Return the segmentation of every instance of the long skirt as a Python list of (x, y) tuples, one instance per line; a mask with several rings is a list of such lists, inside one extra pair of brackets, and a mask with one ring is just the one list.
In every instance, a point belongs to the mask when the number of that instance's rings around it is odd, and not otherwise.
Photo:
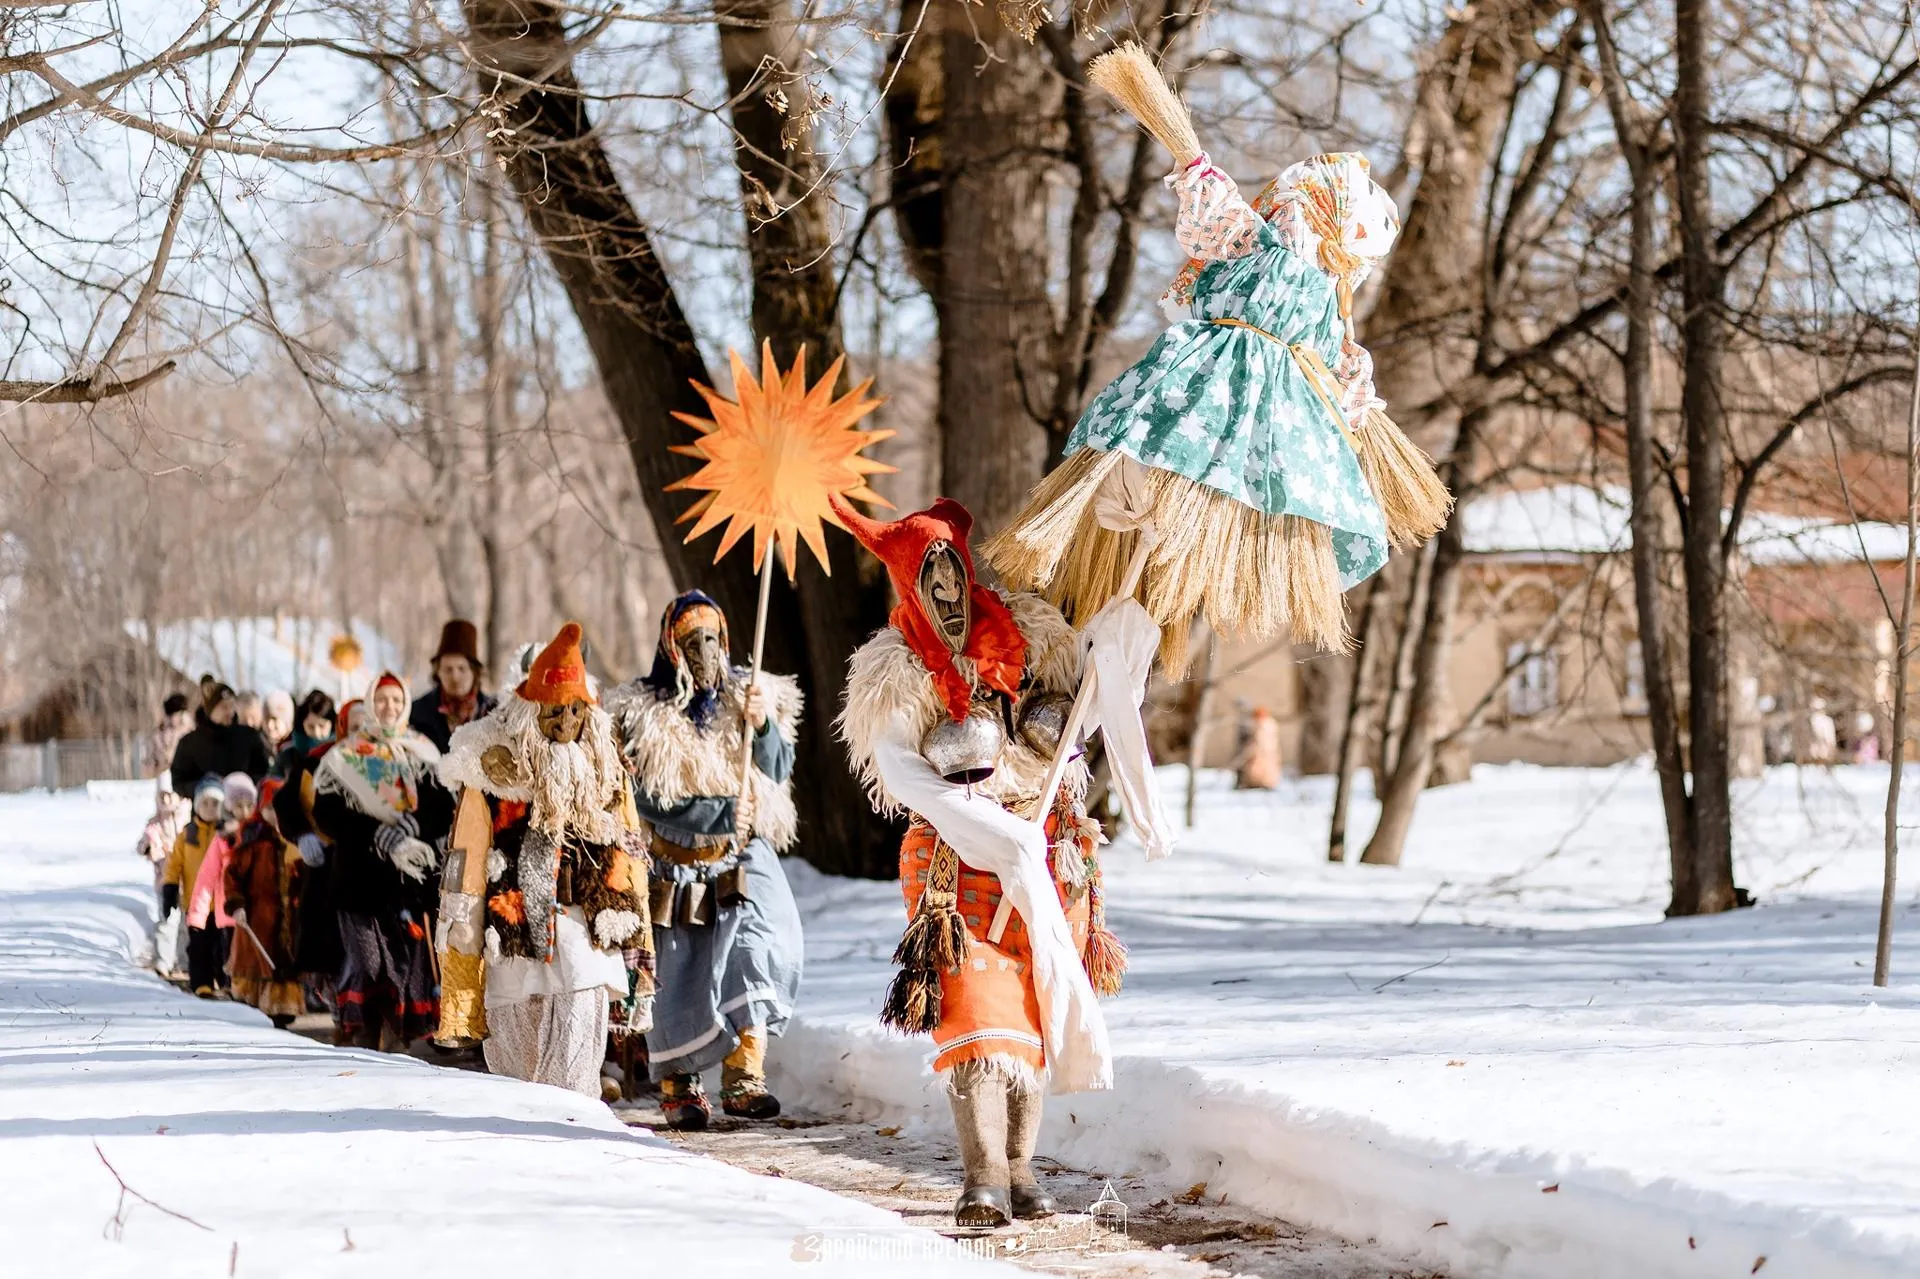
[[(712, 923), (654, 926), (658, 989), (647, 1039), (650, 1075), (656, 1082), (674, 1074), (701, 1072), (717, 1066), (738, 1046), (740, 1030), (758, 1026), (774, 1037), (783, 1033), (796, 1001), (803, 966), (801, 920), (778, 856), (764, 839), (755, 838), (744, 849), (748, 899), (735, 905), (716, 906)], [(679, 865), (656, 858), (651, 875), (670, 878), (678, 885), (712, 878), (713, 867)]]
[(609, 996), (604, 986), (566, 993), (533, 996), (507, 1004), (490, 1004), (487, 1009), (488, 1037), (484, 1043), (484, 1056), (490, 1073), (564, 1088), (597, 1098), (609, 1027)]
[(438, 1018), (438, 998), (429, 938), (423, 933), (416, 938), (403, 922), (342, 911), (336, 917), (345, 955), (336, 988), (335, 1021), (342, 1030), (354, 1033), (385, 1024), (401, 1039), (408, 1042), (432, 1033)]

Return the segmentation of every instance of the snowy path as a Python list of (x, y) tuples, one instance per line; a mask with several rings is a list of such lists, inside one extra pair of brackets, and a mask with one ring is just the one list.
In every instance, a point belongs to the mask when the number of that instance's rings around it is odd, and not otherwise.
[[(1461, 1276), (1617, 1279), (1750, 1275), (1859, 1279), (1920, 1275), (1920, 1009), (1911, 975), (1920, 969), (1919, 865), (1909, 872), (1892, 990), (1868, 985), (1885, 769), (1781, 770), (1738, 794), (1740, 880), (1761, 898), (1761, 908), (1715, 919), (1660, 923), (1666, 869), (1652, 776), (1632, 767), (1615, 770), (1484, 769), (1472, 783), (1427, 795), (1403, 870), (1324, 864), (1325, 779), (1266, 794), (1208, 792), (1201, 826), (1170, 860), (1149, 869), (1125, 846), (1109, 861), (1109, 913), (1133, 954), (1126, 992), (1107, 1005), (1119, 1061), (1113, 1094), (1055, 1099), (1040, 1150), (1084, 1168), (1141, 1172), (1166, 1184), (1207, 1183), (1206, 1195), (1412, 1256)], [(882, 1034), (873, 1018), (903, 917), (897, 887), (829, 879), (793, 868), (810, 929), (803, 1016), (773, 1059), (782, 1093), (824, 1112), (917, 1130), (944, 1126), (944, 1105), (925, 1083), (923, 1044)], [(1374, 811), (1363, 802), (1354, 815), (1362, 837)]]
[[(457, 1273), (463, 1279), (551, 1274), (862, 1275), (985, 1273), (932, 1232), (906, 1229), (893, 1214), (787, 1179), (751, 1175), (626, 1128), (601, 1104), (549, 1089), (372, 1053), (335, 1051), (274, 1030), (253, 1009), (190, 999), (135, 968), (152, 907), (144, 866), (129, 853), (145, 804), (67, 795), (0, 798), (0, 1231), (6, 1242), (0, 1274), (28, 1276), (420, 1276)], [(857, 1251), (860, 1259), (811, 1260), (819, 1246)]]
[[(1096, 1229), (1084, 1213), (1010, 1227), (990, 1237), (996, 1254), (1028, 1269), (1097, 1279), (1442, 1279), (1432, 1269), (1230, 1204), (1224, 1205), (1136, 1172), (1089, 1173), (1043, 1157), (1037, 1162), (1048, 1187), (1066, 1208), (1085, 1209), (1110, 1183), (1128, 1212), (1124, 1231)], [(952, 1203), (961, 1186), (960, 1166), (950, 1129), (930, 1127), (910, 1132), (883, 1125), (798, 1115), (770, 1125), (723, 1120), (703, 1133), (661, 1133), (676, 1144), (753, 1171), (790, 1177), (874, 1204), (928, 1229), (950, 1230)], [(646, 1101), (624, 1114), (630, 1121), (659, 1123), (658, 1107)]]

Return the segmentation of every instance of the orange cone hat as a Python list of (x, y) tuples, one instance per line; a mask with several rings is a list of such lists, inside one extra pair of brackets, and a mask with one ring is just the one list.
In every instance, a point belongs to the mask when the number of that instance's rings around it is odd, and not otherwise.
[(586, 669), (581, 650), (582, 629), (578, 623), (570, 621), (563, 625), (558, 634), (536, 657), (526, 678), (517, 689), (519, 696), (543, 706), (577, 701), (596, 701), (588, 685)]

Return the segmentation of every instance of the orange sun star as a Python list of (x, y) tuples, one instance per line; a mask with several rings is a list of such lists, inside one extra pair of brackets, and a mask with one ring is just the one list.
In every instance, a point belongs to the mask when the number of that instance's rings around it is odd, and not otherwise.
[(822, 521), (845, 528), (828, 503), (830, 493), (891, 508), (867, 483), (867, 477), (899, 469), (860, 454), (865, 447), (896, 434), (890, 430), (861, 431), (852, 428), (882, 403), (866, 397), (871, 377), (837, 400), (832, 393), (844, 361), (839, 358), (810, 389), (806, 383), (804, 347), (784, 375), (777, 366), (770, 343), (764, 343), (760, 382), (756, 382), (737, 351), (728, 350), (737, 399), (729, 399), (696, 381), (693, 385), (709, 406), (710, 420), (675, 411), (673, 416), (701, 432), (695, 443), (671, 446), (671, 451), (705, 463), (697, 472), (668, 486), (668, 491), (699, 490), (702, 494), (677, 522), (697, 521), (687, 536), (688, 543), (726, 522), (715, 558), (716, 564), (750, 529), (753, 534), (753, 567), (759, 571), (770, 543), (778, 542), (791, 581), (797, 570), (797, 543), (803, 539), (825, 571), (830, 571)]

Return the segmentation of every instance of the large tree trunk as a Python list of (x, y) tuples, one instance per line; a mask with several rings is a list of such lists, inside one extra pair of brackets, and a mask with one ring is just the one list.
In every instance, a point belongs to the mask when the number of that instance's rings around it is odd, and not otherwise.
[[(741, 625), (753, 616), (757, 589), (746, 555), (712, 566), (704, 548), (687, 548), (673, 522), (679, 505), (663, 493), (665, 485), (687, 473), (689, 464), (666, 451), (679, 435), (671, 411), (705, 412), (689, 381), (709, 379), (690, 327), (636, 210), (623, 192), (567, 62), (560, 9), (546, 0), (464, 0), (482, 89), (509, 98), (495, 145), (537, 237), (569, 297), (622, 430), (665, 557), (677, 583), (701, 583)], [(838, 685), (822, 688), (818, 673), (840, 665), (866, 633), (838, 587), (816, 578), (809, 583), (809, 607), (802, 611), (791, 590), (776, 590), (769, 616), (766, 658), (769, 669), (797, 672), (815, 715), (799, 745), (798, 788), (806, 856), (828, 871), (890, 877), (897, 872), (897, 845), (885, 824), (876, 821), (827, 726), (836, 709)], [(543, 86), (515, 95), (518, 80), (533, 80)], [(511, 78), (491, 81), (489, 67)]]
[(773, 343), (776, 356), (785, 366), (804, 344), (810, 372), (816, 377), (843, 351), (828, 198), (814, 189), (820, 177), (818, 159), (810, 145), (814, 90), (801, 71), (805, 50), (788, 0), (724, 0), (715, 10), (722, 66), (727, 81), (747, 223), (747, 245), (753, 273), (752, 317), (755, 336)]
[[(1560, 5), (1550, 0), (1495, 0), (1464, 8), (1425, 57), (1407, 136), (1407, 162), (1419, 176), (1372, 308), (1364, 317), (1363, 336), (1376, 358), (1376, 386), (1391, 405), (1426, 402), (1447, 382), (1470, 373), (1474, 346), (1462, 317), (1471, 314), (1481, 286), (1485, 184), (1503, 138), (1520, 59), (1535, 48), (1534, 31)], [(1418, 562), (1405, 567), (1414, 589), (1394, 594), (1407, 608), (1390, 610), (1361, 644), (1393, 644), (1398, 657), (1382, 669), (1388, 699), (1380, 714), (1375, 790), (1381, 793), (1398, 760), (1420, 640), (1416, 624), (1427, 614), (1426, 568)], [(1335, 719), (1335, 706), (1315, 705), (1341, 695), (1333, 685), (1309, 683), (1303, 688), (1303, 718), (1309, 723)], [(1444, 441), (1434, 437), (1446, 424), (1408, 419), (1402, 422), (1444, 462)]]
[(1664, 523), (1656, 504), (1662, 501), (1654, 454), (1652, 359), (1655, 306), (1655, 201), (1657, 176), (1649, 153), (1650, 131), (1628, 91), (1619, 67), (1603, 0), (1587, 0), (1586, 7), (1596, 35), (1608, 103), (1631, 182), (1629, 269), (1625, 310), (1627, 341), (1623, 365), (1625, 433), (1628, 459), (1632, 535), (1631, 564), (1649, 728), (1669, 842), (1673, 901), (1695, 898), (1691, 807), (1688, 794), (1678, 706), (1669, 663), (1661, 562)]
[(1721, 519), (1724, 487), (1722, 368), (1725, 338), (1725, 271), (1716, 253), (1712, 217), (1710, 158), (1710, 0), (1678, 0), (1676, 5), (1675, 186), (1682, 248), (1683, 346), (1681, 409), (1686, 451), (1688, 509), (1683, 538), (1688, 626), (1689, 725), (1692, 780), (1690, 837), (1691, 875), (1676, 875), (1669, 915), (1716, 913), (1739, 905), (1732, 869), (1725, 572)]
[[(1346, 861), (1347, 831), (1352, 788), (1361, 754), (1374, 722), (1373, 708), (1379, 697), (1383, 674), (1377, 643), (1389, 612), (1389, 590), (1385, 580), (1378, 576), (1363, 587), (1363, 598), (1355, 632), (1360, 645), (1350, 665), (1350, 681), (1335, 767), (1336, 780), (1329, 826), (1328, 861), (1338, 863)], [(1376, 784), (1382, 775), (1375, 773)]]
[[(747, 216), (749, 254), (753, 272), (752, 310), (755, 333), (786, 363), (803, 344), (812, 376), (819, 377), (843, 349), (828, 198), (813, 189), (820, 178), (818, 158), (811, 145), (812, 87), (799, 71), (805, 54), (788, 0), (731, 0), (717, 11), (721, 57), (729, 88)], [(803, 582), (793, 601), (808, 636), (806, 672), (816, 731), (826, 740), (827, 726), (843, 701), (849, 654), (887, 619), (891, 592), (883, 569), (875, 558), (856, 551), (842, 558), (839, 577), (830, 579), (809, 562), (802, 568)], [(831, 759), (809, 752), (797, 759), (795, 783), (803, 797), (811, 795), (809, 840), (829, 848), (868, 848), (871, 874), (886, 875), (897, 869), (897, 840), (876, 817), (835, 746)]]
[(1052, 307), (1046, 290), (1052, 264), (1047, 233), (1047, 150), (1052, 122), (1057, 119), (1060, 87), (1039, 50), (1007, 29), (987, 10), (950, 5), (938, 16), (960, 25), (942, 38), (941, 176), (943, 212), (939, 286), (934, 296), (940, 327), (939, 425), (942, 436), (942, 492), (965, 505), (975, 517), (975, 537), (985, 538), (1016, 514), (1044, 470), (1049, 447), (1039, 413), (1051, 398)]

